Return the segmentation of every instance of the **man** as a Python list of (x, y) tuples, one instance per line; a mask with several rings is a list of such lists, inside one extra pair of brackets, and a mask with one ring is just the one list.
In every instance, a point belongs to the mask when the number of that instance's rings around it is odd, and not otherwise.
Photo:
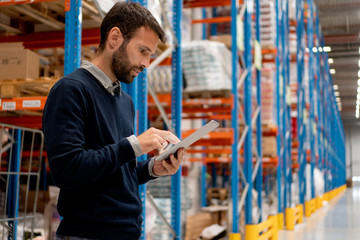
[(159, 153), (169, 143), (176, 144), (180, 140), (170, 132), (151, 128), (137, 137), (133, 135), (134, 107), (132, 100), (120, 87), (119, 82), (131, 83), (138, 74), (149, 65), (150, 57), (155, 51), (160, 40), (165, 42), (164, 32), (149, 11), (139, 4), (122, 2), (115, 4), (105, 17), (101, 25), (101, 39), (97, 54), (91, 62), (85, 61), (80, 68), (58, 81), (51, 90), (44, 110), (43, 127), (52, 176), (56, 185), (61, 188), (58, 203), (58, 211), (63, 218), (57, 231), (57, 239), (139, 239), (141, 232), (142, 208), (137, 186), (159, 176), (171, 175), (177, 172), (185, 154), (185, 150), (181, 149), (176, 153), (177, 159), (172, 154), (169, 160), (136, 162), (136, 157), (154, 150)]

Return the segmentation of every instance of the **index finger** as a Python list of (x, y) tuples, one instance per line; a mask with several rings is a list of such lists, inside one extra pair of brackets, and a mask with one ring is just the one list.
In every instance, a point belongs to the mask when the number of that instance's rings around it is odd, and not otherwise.
[(169, 142), (175, 144), (179, 143), (180, 141), (180, 140), (177, 136), (172, 133), (173, 132), (163, 130), (159, 130), (159, 135)]

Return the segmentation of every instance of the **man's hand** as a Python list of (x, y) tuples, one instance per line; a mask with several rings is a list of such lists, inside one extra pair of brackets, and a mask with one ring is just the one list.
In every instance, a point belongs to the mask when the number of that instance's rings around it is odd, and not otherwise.
[(174, 134), (169, 131), (166, 131), (153, 128), (151, 128), (146, 131), (137, 137), (141, 147), (142, 154), (145, 154), (154, 150), (161, 151), (167, 146), (169, 142), (173, 144), (180, 142), (180, 141)]
[(176, 173), (181, 165), (184, 158), (185, 153), (186, 155), (186, 150), (182, 148), (177, 151), (177, 158), (172, 154), (168, 157), (170, 158), (166, 160), (156, 161), (154, 162), (153, 171), (153, 173), (157, 175), (158, 176), (163, 176), (172, 175)]

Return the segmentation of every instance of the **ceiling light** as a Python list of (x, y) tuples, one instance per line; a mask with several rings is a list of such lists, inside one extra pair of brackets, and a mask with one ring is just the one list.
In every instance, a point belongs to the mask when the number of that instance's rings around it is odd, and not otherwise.
[(315, 54), (317, 52), (317, 48), (315, 47), (314, 46), (312, 50)]
[(360, 86), (360, 79), (358, 79), (357, 84), (358, 82), (358, 86)]
[[(334, 69), (330, 69), (330, 74), (335, 74), (336, 72), (336, 70)], [(359, 73), (360, 75), (360, 70)]]
[(331, 47), (329, 46), (324, 46), (323, 49), (324, 52), (331, 52)]
[(319, 47), (319, 52), (322, 52), (323, 51), (322, 47)]
[(341, 98), (340, 97), (336, 97), (336, 101), (339, 102), (341, 101)]
[(358, 72), (358, 77), (360, 77), (360, 69)]
[(308, 52), (309, 52), (309, 48), (306, 48), (305, 51)]
[(333, 89), (336, 90), (340, 89), (339, 88), (338, 85), (333, 85)]
[(333, 58), (329, 58), (328, 61), (329, 64), (333, 64), (334, 62)]
[(334, 94), (337, 98), (339, 95), (340, 95), (338, 91), (335, 91)]

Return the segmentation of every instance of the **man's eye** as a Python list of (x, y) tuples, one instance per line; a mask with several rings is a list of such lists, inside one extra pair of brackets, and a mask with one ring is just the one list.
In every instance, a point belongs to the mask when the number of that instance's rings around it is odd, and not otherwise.
[(145, 53), (146, 51), (147, 50), (143, 48), (139, 48), (140, 53)]

